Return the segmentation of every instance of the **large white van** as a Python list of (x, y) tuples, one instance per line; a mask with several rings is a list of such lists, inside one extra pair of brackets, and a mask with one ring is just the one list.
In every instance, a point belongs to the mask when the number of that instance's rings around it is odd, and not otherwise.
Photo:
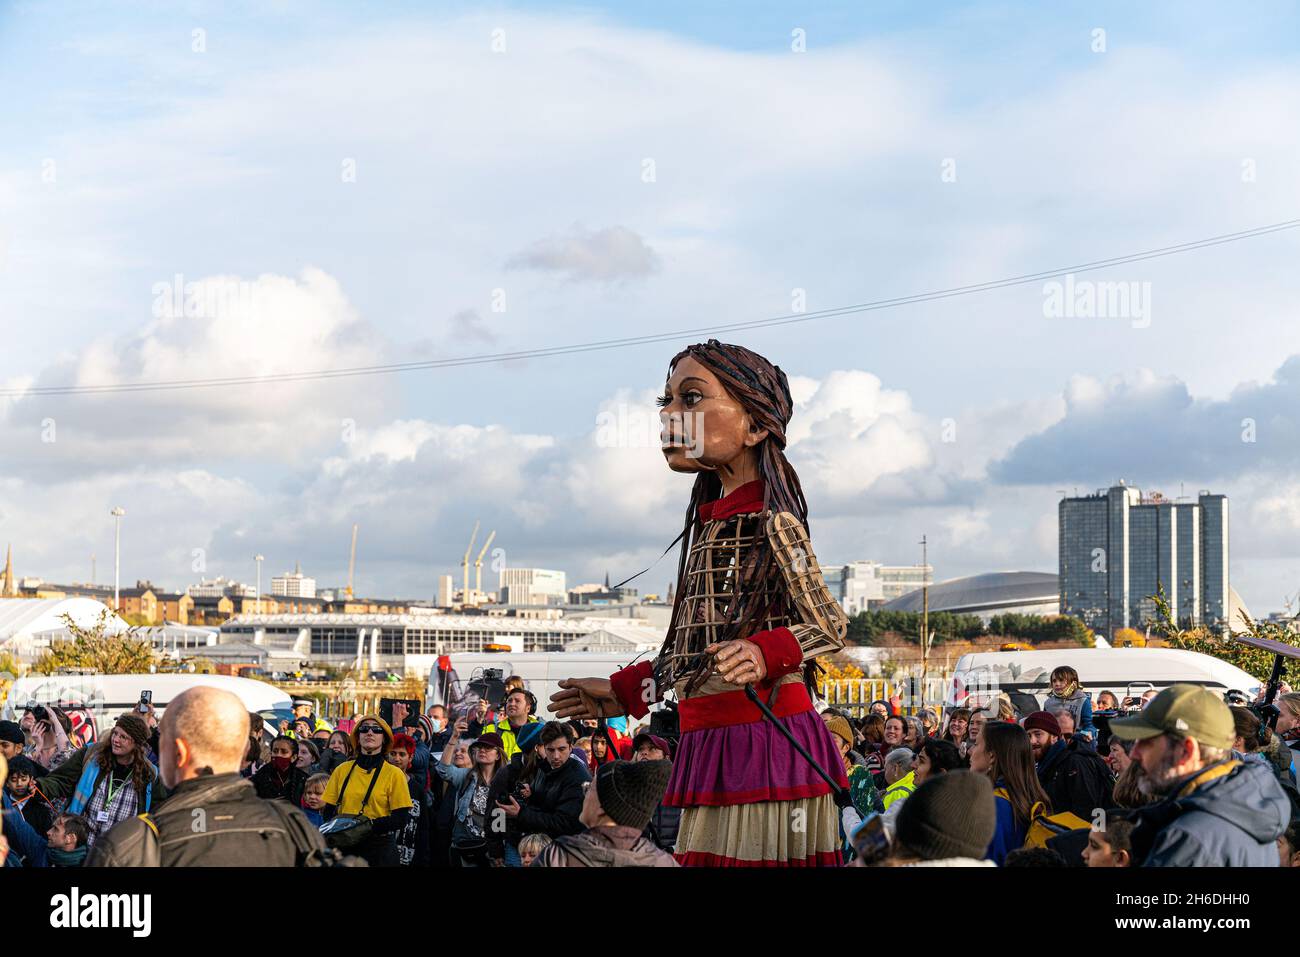
[[(538, 716), (548, 720), (554, 716), (550, 708), (550, 696), (558, 690), (558, 681), (571, 677), (606, 677), (631, 663), (631, 655), (588, 652), (518, 653), (483, 653), (472, 652), (450, 654), (451, 671), (441, 671), (435, 666), (429, 677), (425, 708), (438, 703), (453, 710), (476, 697), (468, 689), (469, 682), (482, 677), (485, 669), (500, 669), (503, 680), (516, 675), (523, 678), (526, 687), (538, 700)], [(638, 661), (653, 658), (652, 652), (640, 655)]]
[(246, 678), (220, 675), (186, 674), (145, 674), (121, 675), (31, 675), (14, 680), (0, 712), (0, 718), (17, 721), (29, 702), (60, 707), (64, 710), (86, 712), (92, 717), (98, 730), (111, 725), (119, 715), (131, 710), (138, 704), (143, 690), (151, 690), (156, 714), (161, 717), (170, 701), (186, 689), (198, 686), (208, 686), (230, 691), (241, 699), (248, 710), (266, 717), (269, 728), (277, 727), (280, 719), (292, 720), (291, 698), (286, 692), (270, 684)]
[(1121, 700), (1153, 688), (1158, 691), (1174, 683), (1189, 683), (1203, 686), (1220, 694), (1233, 688), (1253, 695), (1264, 683), (1243, 670), (1209, 655), (1183, 650), (1160, 648), (1080, 648), (1034, 651), (972, 653), (962, 656), (957, 662), (947, 701), (948, 706), (963, 705), (968, 694), (982, 696), (1003, 691), (1033, 694), (1042, 703), (1050, 689), (1050, 674), (1058, 666), (1071, 666), (1078, 672), (1082, 688), (1090, 693), (1095, 703), (1099, 691), (1110, 690)]

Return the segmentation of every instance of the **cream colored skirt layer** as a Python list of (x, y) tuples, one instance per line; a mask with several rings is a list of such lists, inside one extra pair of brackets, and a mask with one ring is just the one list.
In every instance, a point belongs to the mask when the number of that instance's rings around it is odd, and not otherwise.
[(724, 806), (691, 807), (683, 809), (675, 854), (682, 864), (703, 866), (836, 866), (840, 863), (839, 814), (831, 794), (814, 798)]

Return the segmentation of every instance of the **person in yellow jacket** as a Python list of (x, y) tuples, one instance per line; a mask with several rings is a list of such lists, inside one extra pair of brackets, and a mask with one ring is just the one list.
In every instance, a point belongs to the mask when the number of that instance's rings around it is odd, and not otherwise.
[(884, 771), (887, 786), (883, 794), (883, 803), (887, 812), (893, 803), (910, 795), (916, 788), (913, 766), (914, 756), (909, 748), (896, 748), (886, 756)]
[(483, 734), (494, 732), (502, 739), (505, 762), (509, 760), (521, 751), (516, 739), (516, 730), (527, 724), (537, 723), (541, 720), (535, 715), (536, 697), (523, 688), (514, 688), (509, 691), (503, 703), (505, 718), (493, 724), (485, 725), (482, 730)]

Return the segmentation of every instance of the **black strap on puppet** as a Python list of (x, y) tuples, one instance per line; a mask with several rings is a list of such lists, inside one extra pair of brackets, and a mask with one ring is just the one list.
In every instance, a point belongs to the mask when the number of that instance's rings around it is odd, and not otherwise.
[(684, 529), (682, 533), (678, 535), (655, 561), (652, 565), (635, 574), (613, 586), (612, 589), (617, 589), (630, 582), (638, 578), (649, 571), (679, 543), (680, 543), (688, 532)]
[(763, 715), (789, 742), (821, 778), (825, 780), (832, 789), (837, 806), (844, 808), (852, 805), (850, 793), (848, 789), (839, 785), (837, 781), (816, 761), (778, 718), (767, 704), (762, 701), (751, 684), (745, 684), (744, 691), (747, 698), (758, 707)]

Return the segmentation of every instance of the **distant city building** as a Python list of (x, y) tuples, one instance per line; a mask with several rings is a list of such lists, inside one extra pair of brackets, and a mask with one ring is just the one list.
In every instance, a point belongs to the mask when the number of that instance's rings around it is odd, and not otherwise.
[(562, 604), (567, 600), (566, 577), (564, 571), (530, 568), (502, 568), (499, 573), (500, 603), (513, 605), (526, 604)]
[(851, 616), (881, 606), (933, 582), (933, 567), (928, 565), (889, 566), (873, 561), (857, 561), (844, 565), (822, 566), (823, 577), (831, 593), (841, 604), (846, 614)]
[(1229, 533), (1227, 496), (1202, 491), (1194, 502), (1188, 499), (1168, 500), (1156, 491), (1143, 496), (1139, 489), (1121, 483), (1092, 495), (1062, 498), (1058, 508), (1059, 536), (1060, 611), (1080, 618), (1091, 628), (1108, 636), (1123, 627), (1141, 628), (1156, 618), (1153, 598), (1162, 586), (1176, 620), (1186, 625), (1202, 624), (1218, 629), (1228, 626), (1236, 600), (1229, 583)]
[(370, 668), (393, 667), (408, 671), (429, 671), (438, 656), (458, 652), (482, 652), (489, 646), (507, 646), (518, 652), (597, 650), (627, 651), (629, 660), (640, 652), (657, 649), (663, 642), (664, 630), (644, 621), (620, 619), (555, 619), (497, 614), (449, 615), (434, 609), (413, 608), (402, 614), (376, 614), (240, 615), (220, 625), (220, 642), (249, 642), (266, 650), (270, 660), (345, 664), (368, 660)]
[(316, 596), (317, 584), (314, 578), (304, 576), (301, 571), (300, 565), (296, 563), (294, 572), (272, 577), (271, 595), (300, 598), (312, 598)]
[(18, 591), (15, 580), (12, 564), (12, 546), (7, 546), (5, 567), (0, 575), (0, 596), (5, 598), (18, 597)]
[[(993, 616), (1012, 613), (1034, 615), (1053, 616), (1059, 613), (1059, 580), (1056, 574), (1037, 572), (1014, 571), (987, 573), (953, 579), (932, 585), (928, 591), (929, 611), (966, 615), (977, 615), (987, 625)], [(922, 612), (923, 596), (921, 590), (915, 590), (880, 607), (885, 611)]]
[(453, 598), (455, 590), (453, 576), (444, 574), (439, 577), (438, 582), (438, 589), (436, 603), (439, 607), (446, 608), (450, 608), (453, 603)]
[(580, 606), (607, 606), (639, 603), (638, 590), (633, 588), (611, 586), (610, 577), (607, 571), (603, 585), (595, 583), (587, 583), (576, 586), (568, 592), (567, 601), (569, 605)]
[(604, 606), (608, 605), (635, 604), (639, 601), (637, 589), (624, 587), (616, 589), (588, 591), (583, 592), (573, 591), (569, 592), (567, 599), (569, 604), (574, 605)]
[(255, 590), (252, 586), (246, 585), (220, 576), (214, 579), (204, 579), (197, 585), (188, 587), (187, 592), (194, 599), (227, 597), (236, 598), (254, 594)]

